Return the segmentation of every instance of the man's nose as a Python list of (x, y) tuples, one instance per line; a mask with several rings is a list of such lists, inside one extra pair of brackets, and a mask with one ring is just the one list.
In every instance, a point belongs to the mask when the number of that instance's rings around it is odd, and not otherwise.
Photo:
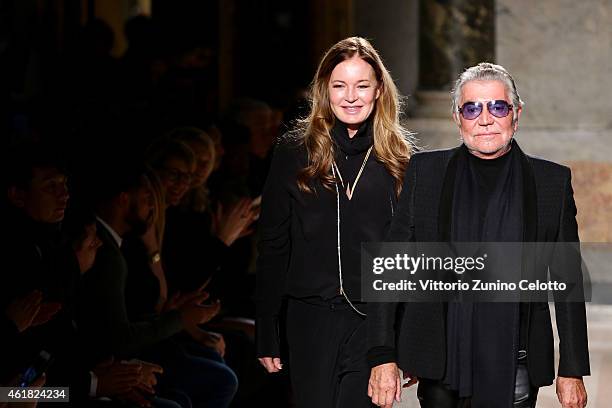
[(489, 112), (487, 105), (483, 106), (483, 109), (480, 116), (479, 115), (478, 121), (479, 125), (484, 126), (492, 125), (493, 121), (492, 115)]

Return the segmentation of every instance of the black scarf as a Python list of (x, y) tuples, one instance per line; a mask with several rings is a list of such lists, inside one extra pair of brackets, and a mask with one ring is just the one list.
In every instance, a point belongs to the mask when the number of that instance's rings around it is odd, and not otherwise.
[(360, 126), (356, 134), (351, 139), (348, 134), (347, 125), (336, 118), (334, 126), (331, 131), (332, 138), (336, 144), (345, 155), (351, 156), (366, 152), (373, 145), (373, 136), (371, 119), (364, 121)]
[[(471, 406), (475, 408), (511, 407), (513, 399), (516, 362), (519, 345), (520, 308), (518, 303), (464, 303), (448, 303), (447, 322), (447, 368), (444, 383), (458, 392), (460, 397), (472, 396)], [(522, 153), (514, 141), (510, 151), (503, 157), (496, 159), (497, 163), (483, 163), (471, 155), (465, 146), (460, 147), (456, 160), (456, 172), (450, 214), (449, 231), (445, 234), (451, 241), (464, 242), (518, 242), (526, 240), (524, 223), (524, 171), (522, 163)], [(498, 174), (493, 185), (484, 185), (488, 180), (482, 174), (490, 164), (494, 165)], [(517, 258), (513, 267), (520, 271), (522, 259)]]

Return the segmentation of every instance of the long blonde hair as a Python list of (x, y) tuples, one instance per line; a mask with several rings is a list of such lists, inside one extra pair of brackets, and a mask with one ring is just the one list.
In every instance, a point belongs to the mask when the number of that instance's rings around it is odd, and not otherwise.
[(332, 71), (340, 63), (357, 55), (373, 68), (380, 92), (373, 111), (373, 125), (374, 155), (385, 167), (395, 180), (395, 191), (397, 196), (401, 191), (404, 173), (410, 157), (414, 149), (413, 139), (410, 132), (402, 127), (399, 120), (401, 103), (398, 91), (390, 75), (377, 52), (366, 39), (359, 37), (351, 37), (340, 41), (330, 48), (320, 62), (310, 88), (310, 114), (305, 118), (298, 122), (297, 133), (301, 141), (305, 145), (308, 156), (308, 165), (299, 173), (297, 183), (301, 191), (313, 193), (312, 180), (319, 179), (325, 188), (332, 190), (335, 182), (330, 170), (333, 162), (335, 153), (330, 131), (334, 125), (336, 118), (330, 106), (328, 86)]

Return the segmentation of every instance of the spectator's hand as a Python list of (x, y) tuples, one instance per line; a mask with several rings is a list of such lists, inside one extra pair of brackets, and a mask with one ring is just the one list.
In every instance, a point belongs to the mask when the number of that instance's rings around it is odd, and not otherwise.
[(98, 381), (96, 393), (97, 397), (115, 397), (127, 394), (140, 384), (142, 372), (142, 366), (139, 364), (129, 364), (118, 362), (111, 359), (99, 364), (92, 370), (97, 377)]
[(220, 312), (220, 301), (218, 300), (211, 304), (205, 305), (201, 304), (209, 295), (206, 293), (184, 304), (178, 309), (181, 315), (181, 320), (185, 329), (206, 323), (214, 318)]
[(212, 278), (208, 278), (204, 284), (194, 291), (184, 294), (179, 291), (175, 292), (166, 302), (164, 306), (163, 311), (173, 310), (178, 309), (185, 304), (193, 301), (196, 299), (200, 299), (200, 303), (208, 299), (209, 295), (205, 290), (211, 279)]
[(239, 238), (249, 234), (252, 232), (249, 228), (258, 215), (259, 210), (252, 207), (252, 200), (248, 198), (244, 198), (240, 200), (226, 212), (221, 204), (218, 205), (213, 224), (215, 233), (218, 238), (228, 246), (230, 246)]
[(396, 363), (385, 363), (372, 368), (368, 386), (368, 396), (372, 399), (372, 403), (375, 405), (386, 408), (391, 408), (394, 401), (401, 402), (401, 382), (399, 373), (399, 369)]
[(200, 329), (196, 327), (196, 328), (187, 329), (187, 331), (193, 339), (203, 346), (214, 349), (216, 351), (224, 358), (226, 346), (223, 336), (220, 333), (212, 332)]
[(151, 401), (144, 395), (136, 389), (132, 389), (124, 393), (117, 395), (117, 399), (124, 402), (135, 405), (139, 407), (147, 408), (152, 407)]
[(146, 231), (141, 237), (142, 241), (146, 248), (149, 253), (153, 253), (159, 250), (159, 244), (157, 234), (157, 228), (155, 222), (150, 222)]
[(258, 358), (259, 361), (268, 372), (269, 373), (275, 373), (280, 371), (283, 367), (280, 358), (274, 357), (261, 357), (263, 358)]
[(83, 274), (93, 267), (98, 250), (103, 244), (95, 231), (95, 227), (91, 226), (92, 230), (88, 231), (87, 235), (74, 251), (78, 261), (80, 273)]
[(56, 313), (60, 311), (62, 306), (60, 302), (46, 302), (40, 304), (39, 311), (32, 322), (32, 326), (37, 326), (46, 323), (54, 317)]
[(34, 290), (24, 297), (13, 300), (7, 307), (5, 312), (7, 316), (16, 326), (19, 332), (23, 332), (33, 324), (34, 320), (39, 312), (42, 299), (42, 293), (38, 290)]
[(587, 393), (582, 378), (578, 377), (558, 377), (556, 380), (556, 393), (561, 404), (562, 408), (584, 408), (587, 404)]
[(141, 366), (141, 373), (139, 385), (137, 387), (143, 391), (149, 394), (154, 394), (155, 390), (154, 388), (157, 383), (157, 374), (161, 375), (163, 372), (163, 368), (156, 364), (140, 360), (132, 360), (124, 364), (137, 364)]

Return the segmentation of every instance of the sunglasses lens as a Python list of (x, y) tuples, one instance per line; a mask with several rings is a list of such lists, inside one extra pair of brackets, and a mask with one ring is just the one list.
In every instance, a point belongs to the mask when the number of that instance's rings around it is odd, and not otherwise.
[(510, 106), (506, 101), (502, 100), (495, 100), (497, 101), (489, 102), (487, 106), (490, 113), (494, 116), (500, 118), (505, 117), (509, 114), (510, 108)]
[(478, 117), (482, 111), (483, 107), (482, 104), (474, 102), (466, 102), (462, 107), (460, 112), (464, 118), (470, 120), (474, 119)]

